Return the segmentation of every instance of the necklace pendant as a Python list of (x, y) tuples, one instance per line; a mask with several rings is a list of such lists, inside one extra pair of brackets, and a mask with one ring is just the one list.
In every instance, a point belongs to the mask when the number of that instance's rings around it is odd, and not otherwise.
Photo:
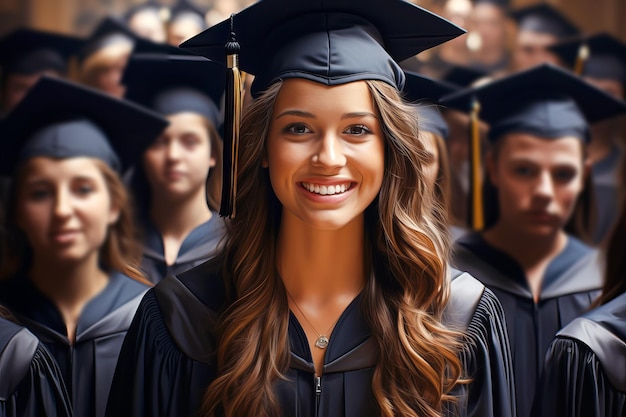
[(324, 335), (320, 335), (317, 339), (315, 343), (315, 346), (321, 349), (325, 349), (328, 345), (329, 343), (329, 339)]

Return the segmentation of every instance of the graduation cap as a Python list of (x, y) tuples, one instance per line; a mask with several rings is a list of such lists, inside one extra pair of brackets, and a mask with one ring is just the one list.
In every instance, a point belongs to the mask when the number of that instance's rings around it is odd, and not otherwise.
[(436, 80), (422, 75), (406, 71), (406, 80), (404, 91), (406, 99), (417, 104), (416, 109), (418, 116), (419, 126), (421, 130), (435, 134), (446, 140), (449, 135), (449, 129), (437, 106), (441, 98), (458, 90), (458, 87), (445, 82)]
[(442, 78), (443, 81), (453, 84), (460, 87), (468, 87), (476, 81), (489, 75), (487, 72), (476, 69), (470, 67), (455, 65), (448, 70)]
[(606, 33), (601, 33), (592, 36), (563, 42), (549, 48), (556, 54), (579, 75), (602, 79), (609, 79), (618, 81), (626, 86), (626, 44), (614, 37)]
[(171, 24), (179, 20), (188, 19), (193, 20), (197, 25), (203, 29), (206, 29), (205, 12), (203, 10), (189, 0), (179, 0), (171, 9), (171, 16), (169, 22)]
[(381, 80), (401, 90), (404, 84), (404, 74), (398, 63), (420, 52), (463, 34), (464, 30), (436, 15), (405, 0), (336, 0), (332, 1), (312, 0), (262, 0), (183, 43), (181, 47), (220, 62), (228, 61), (229, 75), (235, 82), (227, 82), (225, 133), (225, 185), (221, 215), (228, 216), (232, 215), (236, 185), (236, 164), (238, 136), (238, 78), (239, 68), (256, 76), (251, 88), (251, 93), (254, 98), (276, 81), (291, 78), (302, 78), (328, 85), (338, 85), (360, 80)]
[(123, 77), (122, 82), (126, 87), (126, 98), (151, 109), (162, 115), (168, 115), (185, 111), (189, 111), (203, 115), (217, 128), (221, 125), (220, 103), (223, 95), (226, 71), (223, 65), (208, 60), (198, 56), (174, 56), (142, 54), (131, 56)]
[(526, 31), (538, 33), (544, 33), (552, 35), (558, 38), (564, 38), (578, 35), (580, 31), (564, 14), (554, 7), (546, 3), (541, 3), (516, 10), (511, 13), (512, 18), (517, 22), (519, 31)]
[(0, 64), (3, 74), (16, 73), (29, 75), (49, 70), (53, 70), (62, 74), (66, 72), (67, 60), (82, 46), (83, 41), (79, 38), (38, 30), (24, 28), (18, 29), (4, 37), (0, 41)]
[[(526, 133), (546, 139), (557, 139), (565, 136), (577, 138), (586, 143), (590, 140), (589, 124), (626, 112), (626, 103), (611, 96), (586, 82), (569, 72), (550, 64), (544, 64), (528, 70), (520, 72), (473, 89), (467, 89), (443, 98), (442, 103), (448, 107), (468, 112), (479, 109), (481, 118), (490, 125), (488, 137), (492, 143), (507, 133)], [(473, 211), (472, 224), (475, 229), (482, 230), (482, 197), (479, 193), (479, 170), (472, 171)]]
[(168, 124), (167, 120), (150, 111), (132, 103), (113, 98), (103, 93), (65, 80), (43, 76), (20, 103), (3, 121), (0, 130), (2, 152), (0, 154), (0, 174), (10, 175), (18, 164), (31, 157), (43, 156), (55, 158), (67, 158), (83, 156), (100, 159), (119, 172), (128, 167), (131, 162), (147, 148)]
[(107, 15), (98, 25), (86, 41), (84, 46), (80, 53), (79, 57), (81, 61), (85, 60), (88, 56), (101, 49), (114, 44), (128, 44), (133, 45), (133, 53), (159, 53), (177, 55), (188, 55), (188, 52), (183, 51), (179, 48), (169, 45), (153, 42), (136, 35), (123, 21)]

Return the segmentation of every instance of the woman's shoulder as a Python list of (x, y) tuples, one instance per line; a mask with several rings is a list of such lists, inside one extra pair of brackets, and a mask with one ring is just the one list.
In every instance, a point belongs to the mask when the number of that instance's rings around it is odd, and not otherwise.
[(202, 362), (206, 360), (206, 355), (210, 346), (214, 346), (218, 314), (226, 300), (226, 292), (221, 273), (221, 258), (210, 260), (182, 274), (166, 278), (157, 284), (148, 294), (154, 299), (160, 317), (171, 339), (184, 354), (192, 359)]
[(0, 384), (0, 400), (3, 400), (11, 396), (23, 378), (27, 375), (36, 351), (39, 346), (39, 341), (29, 330), (6, 319), (0, 317), (0, 374), (3, 380)]

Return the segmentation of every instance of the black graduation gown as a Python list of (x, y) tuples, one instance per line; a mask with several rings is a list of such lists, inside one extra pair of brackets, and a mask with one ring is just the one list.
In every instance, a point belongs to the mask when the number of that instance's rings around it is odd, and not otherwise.
[(82, 417), (103, 417), (114, 370), (123, 340), (138, 306), (147, 289), (144, 285), (120, 273), (111, 273), (107, 287), (86, 304), (78, 321), (76, 332), (76, 342), (72, 345), (67, 337), (67, 330), (61, 314), (53, 303), (46, 297), (23, 275), (17, 275), (0, 286), (0, 303), (9, 308), (19, 321), (38, 337), (58, 363), (66, 386), (69, 391), (74, 415)]
[(573, 321), (558, 333), (546, 356), (545, 370), (537, 391), (533, 416), (540, 417), (615, 417), (626, 416), (626, 293), (617, 297), (610, 302)]
[(25, 328), (6, 319), (0, 318), (0, 417), (61, 417), (72, 416), (68, 395), (64, 385), (58, 367), (53, 359), (36, 337)]
[[(215, 258), (181, 275), (168, 277), (147, 293), (132, 324), (121, 352), (107, 409), (107, 416), (197, 416), (204, 392), (216, 375), (215, 357), (217, 312), (223, 309), (224, 289), (219, 272), (220, 258)], [(291, 363), (287, 373), (290, 382), (277, 381), (276, 390), (283, 414), (292, 417), (325, 416), (379, 416), (371, 386), (371, 378), (377, 360), (378, 350), (361, 313), (358, 296), (343, 313), (337, 323), (327, 349), (323, 375), (318, 386), (306, 336), (293, 314), (289, 318), (289, 336), (291, 347)], [(503, 313), (491, 307), (498, 304), (496, 298), (468, 274), (454, 291), (460, 299), (463, 287), (474, 287), (473, 297), (467, 296), (459, 300), (461, 308), (448, 312), (454, 323), (472, 327), (463, 357), (469, 372), (482, 382), (480, 389), (463, 389), (461, 394), (468, 394), (458, 404), (468, 415), (495, 416), (510, 416), (512, 408), (512, 385), (506, 386), (511, 372)]]
[(184, 240), (175, 261), (172, 265), (167, 265), (164, 255), (163, 238), (153, 224), (146, 222), (145, 229), (146, 236), (141, 268), (148, 279), (155, 284), (167, 276), (180, 274), (206, 261), (215, 255), (225, 233), (225, 221), (214, 211), (211, 219), (195, 228)]
[(452, 263), (458, 269), (469, 272), (494, 292), (504, 308), (513, 358), (517, 408), (517, 417), (526, 417), (530, 415), (536, 384), (541, 373), (546, 350), (559, 329), (585, 312), (600, 293), (603, 281), (598, 252), (572, 237), (568, 237), (566, 248), (553, 260), (546, 270), (539, 302), (535, 303), (521, 267), (511, 257), (489, 245), (480, 234), (475, 233), (466, 236), (457, 241), (454, 246)]
[(592, 179), (594, 194), (594, 198), (596, 202), (596, 222), (592, 236), (594, 244), (600, 244), (605, 240), (612, 229), (618, 218), (620, 207), (620, 170), (623, 157), (623, 152), (615, 145), (609, 154), (601, 160), (595, 163), (592, 167)]

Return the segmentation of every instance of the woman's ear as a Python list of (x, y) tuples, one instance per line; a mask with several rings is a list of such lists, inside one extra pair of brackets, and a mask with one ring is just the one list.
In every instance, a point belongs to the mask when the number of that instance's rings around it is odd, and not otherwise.
[(268, 168), (269, 166), (269, 164), (266, 151), (264, 151), (262, 159), (261, 166), (264, 168)]

